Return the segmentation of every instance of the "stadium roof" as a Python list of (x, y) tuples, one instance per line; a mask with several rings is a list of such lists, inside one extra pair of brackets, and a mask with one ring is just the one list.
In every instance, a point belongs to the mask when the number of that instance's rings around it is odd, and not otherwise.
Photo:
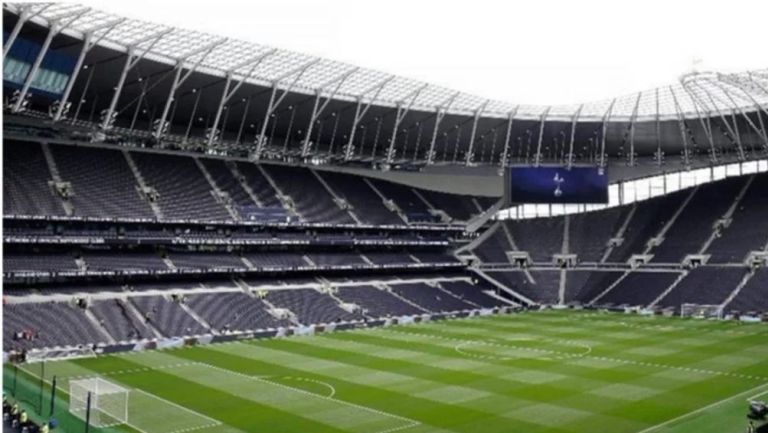
[(5, 8), (17, 14), (27, 14), (30, 21), (48, 27), (59, 24), (62, 33), (80, 39), (90, 33), (102, 47), (123, 52), (134, 50), (144, 54), (144, 58), (166, 64), (197, 65), (197, 71), (215, 76), (241, 78), (254, 85), (275, 86), (298, 93), (331, 95), (338, 100), (371, 102), (383, 106), (409, 106), (413, 110), (433, 111), (441, 110), (450, 114), (465, 115), (479, 113), (485, 118), (506, 118), (512, 115), (515, 119), (579, 121), (646, 121), (714, 117), (758, 111), (768, 112), (768, 69), (732, 74), (708, 73), (692, 73), (669, 85), (611, 99), (571, 105), (540, 106), (487, 99), (448, 88), (327, 59), (239, 40), (119, 16), (73, 3), (4, 3)]

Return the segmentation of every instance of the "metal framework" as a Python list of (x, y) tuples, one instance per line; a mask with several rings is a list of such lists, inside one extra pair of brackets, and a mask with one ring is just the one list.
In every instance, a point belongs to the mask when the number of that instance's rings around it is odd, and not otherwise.
[[(326, 59), (317, 70), (289, 82), (275, 79), (295, 67), (313, 61), (318, 61), (315, 57), (286, 50), (275, 50), (270, 61), (250, 76), (244, 71), (233, 71), (233, 65), (272, 49), (263, 45), (231, 39), (216, 45), (206, 56), (197, 59), (179, 58), (179, 53), (187, 53), (222, 38), (205, 33), (163, 26), (148, 22), (123, 17), (69, 3), (27, 3), (4, 3), (4, 8), (20, 16), (3, 48), (5, 55), (24, 24), (30, 21), (50, 28), (59, 16), (81, 10), (82, 16), (62, 30), (62, 33), (85, 41), (88, 33), (93, 32), (95, 27), (110, 22), (119, 22), (112, 31), (98, 39), (95, 44), (132, 55), (142, 38), (152, 38), (157, 31), (167, 32), (162, 42), (151, 44), (140, 57), (188, 70), (198, 70), (225, 79), (231, 74), (233, 79), (260, 86), (274, 86), (282, 90), (314, 96), (320, 83), (348, 71), (355, 66)], [(346, 80), (336, 91), (334, 99), (350, 102), (372, 103), (393, 108), (409, 98), (415, 88), (425, 88), (409, 105), (412, 110), (433, 112), (438, 102), (453, 98), (454, 102), (444, 109), (445, 114), (467, 115), (471, 116), (484, 99), (473, 95), (451, 89), (401, 77), (395, 77), (396, 83), (374, 97), (367, 91), (388, 76), (382, 72), (359, 67), (353, 78)], [(671, 87), (667, 86), (642, 92), (642, 104), (634, 111), (635, 93), (617, 98), (611, 118), (617, 121), (651, 122), (656, 120), (657, 112), (660, 120), (677, 120), (679, 113), (686, 119), (697, 118), (696, 110), (692, 101), (679, 101), (676, 106), (672, 92), (682, 94), (683, 83), (677, 83)], [(768, 92), (763, 91), (768, 85), (768, 71), (761, 70), (732, 75), (726, 78), (757, 82), (745, 88), (753, 98), (734, 98), (736, 106), (725, 100), (717, 104), (724, 115), (740, 114), (739, 109), (750, 112), (756, 104), (762, 107), (768, 106)], [(533, 105), (520, 105), (491, 99), (483, 111), (483, 117), (505, 119), (510, 111), (515, 110), (517, 120), (538, 120), (546, 107)], [(584, 121), (602, 121), (602, 113), (611, 101), (596, 101), (583, 104), (580, 117)], [(552, 106), (547, 118), (552, 121), (570, 121), (578, 106)], [(724, 77), (693, 73), (685, 78), (697, 81), (711, 93), (720, 92), (710, 79), (722, 81)], [(653, 102), (657, 90), (659, 94), (658, 111)]]

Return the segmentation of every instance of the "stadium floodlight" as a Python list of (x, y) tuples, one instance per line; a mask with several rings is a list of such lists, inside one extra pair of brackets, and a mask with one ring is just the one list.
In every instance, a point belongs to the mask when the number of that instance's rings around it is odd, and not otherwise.
[[(76, 416), (84, 420), (88, 420), (90, 425), (98, 428), (102, 428), (120, 425), (128, 423), (128, 412), (129, 390), (123, 387), (99, 377), (91, 378), (70, 381), (69, 386), (69, 411)], [(90, 408), (88, 401), (90, 393)]]

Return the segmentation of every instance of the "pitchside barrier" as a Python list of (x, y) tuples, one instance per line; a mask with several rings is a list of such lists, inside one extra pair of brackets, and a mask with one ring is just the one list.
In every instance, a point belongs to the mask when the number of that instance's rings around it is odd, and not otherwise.
[[(7, 363), (3, 364), (3, 390), (9, 401), (18, 403), (21, 409), (25, 409), (31, 420), (39, 424), (48, 422), (54, 427), (53, 431), (61, 433), (119, 433), (113, 428), (102, 428), (87, 425), (84, 419), (70, 412), (70, 403), (67, 391), (61, 383), (67, 380), (62, 380), (46, 371), (46, 365), (44, 361), (19, 365)], [(88, 409), (86, 406), (82, 412), (83, 417), (88, 417)]]
[(296, 335), (308, 335), (361, 328), (368, 328), (420, 322), (450, 318), (481, 316), (496, 314), (507, 314), (519, 310), (518, 307), (509, 306), (492, 308), (469, 310), (450, 313), (438, 313), (359, 321), (340, 322), (329, 324), (291, 327), (254, 331), (240, 331), (214, 335), (210, 334), (190, 337), (179, 337), (145, 340), (130, 343), (102, 344), (94, 346), (50, 349), (31, 349), (26, 354), (25, 361), (38, 361), (73, 358), (133, 351), (139, 351), (174, 348), (248, 339), (255, 339), (281, 337)]

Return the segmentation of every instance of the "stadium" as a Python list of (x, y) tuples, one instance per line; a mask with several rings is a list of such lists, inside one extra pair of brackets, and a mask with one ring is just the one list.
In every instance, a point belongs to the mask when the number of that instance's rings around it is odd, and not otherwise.
[(82, 433), (331, 433), (730, 433), (768, 431), (768, 122), (768, 69), (731, 73), (695, 71), (665, 85), (606, 100), (570, 105), (518, 105), (329, 59), (114, 14), (74, 3), (3, 3), (3, 431)]

